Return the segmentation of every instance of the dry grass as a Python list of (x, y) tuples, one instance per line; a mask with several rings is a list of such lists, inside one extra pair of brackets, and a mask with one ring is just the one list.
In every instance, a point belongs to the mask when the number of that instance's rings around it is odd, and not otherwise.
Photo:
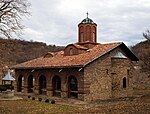
[(78, 106), (72, 106), (56, 104), (52, 104), (43, 102), (29, 100), (25, 100), (7, 101), (0, 101), (0, 114), (59, 114), (78, 113), (89, 114), (93, 113), (107, 114), (149, 114), (150, 112), (150, 97), (144, 97), (144, 98), (128, 100), (129, 101), (123, 101), (105, 102), (97, 103), (85, 105)]

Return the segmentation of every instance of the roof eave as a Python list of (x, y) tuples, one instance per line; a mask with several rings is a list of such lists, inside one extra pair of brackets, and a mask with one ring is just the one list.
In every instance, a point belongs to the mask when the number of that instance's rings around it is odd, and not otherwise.
[(17, 69), (15, 70), (20, 69), (47, 69), (52, 68), (50, 69), (57, 68), (80, 68), (84, 66), (82, 65), (76, 65), (72, 66), (52, 66), (38, 67), (22, 67), (10, 68), (13, 69)]

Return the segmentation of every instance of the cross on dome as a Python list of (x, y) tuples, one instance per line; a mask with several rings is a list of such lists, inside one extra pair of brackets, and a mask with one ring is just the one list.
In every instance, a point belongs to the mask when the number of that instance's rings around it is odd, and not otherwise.
[(87, 11), (86, 15), (87, 13), (87, 19), (89, 14)]

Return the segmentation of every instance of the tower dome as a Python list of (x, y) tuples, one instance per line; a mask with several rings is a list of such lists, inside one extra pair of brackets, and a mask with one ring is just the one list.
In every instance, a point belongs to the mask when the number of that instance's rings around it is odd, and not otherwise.
[(97, 24), (93, 22), (93, 20), (88, 17), (88, 13), (87, 12), (87, 17), (80, 22), (82, 23), (79, 23), (78, 28), (78, 32), (79, 30), (78, 35), (78, 42), (80, 43), (84, 43), (88, 42), (95, 43), (97, 42)]
[(87, 17), (87, 18), (84, 19), (80, 22), (83, 23), (94, 23), (93, 20)]

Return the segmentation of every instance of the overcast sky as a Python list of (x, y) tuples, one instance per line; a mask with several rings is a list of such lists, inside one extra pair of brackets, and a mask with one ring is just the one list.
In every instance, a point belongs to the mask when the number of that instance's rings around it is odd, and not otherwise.
[(128, 45), (133, 45), (143, 40), (144, 40), (141, 33), (147, 29), (150, 29), (150, 0), (41, 0), (29, 0), (31, 3), (31, 7), (30, 9), (31, 13), (30, 17), (25, 18), (23, 22), (25, 26), (24, 34), (23, 38), (27, 40), (40, 41), (47, 43), (47, 44), (64, 45), (77, 42), (78, 32), (78, 25), (86, 16), (86, 12), (89, 11), (89, 16), (97, 25), (98, 38), (98, 42), (103, 43), (118, 41), (124, 42)]

